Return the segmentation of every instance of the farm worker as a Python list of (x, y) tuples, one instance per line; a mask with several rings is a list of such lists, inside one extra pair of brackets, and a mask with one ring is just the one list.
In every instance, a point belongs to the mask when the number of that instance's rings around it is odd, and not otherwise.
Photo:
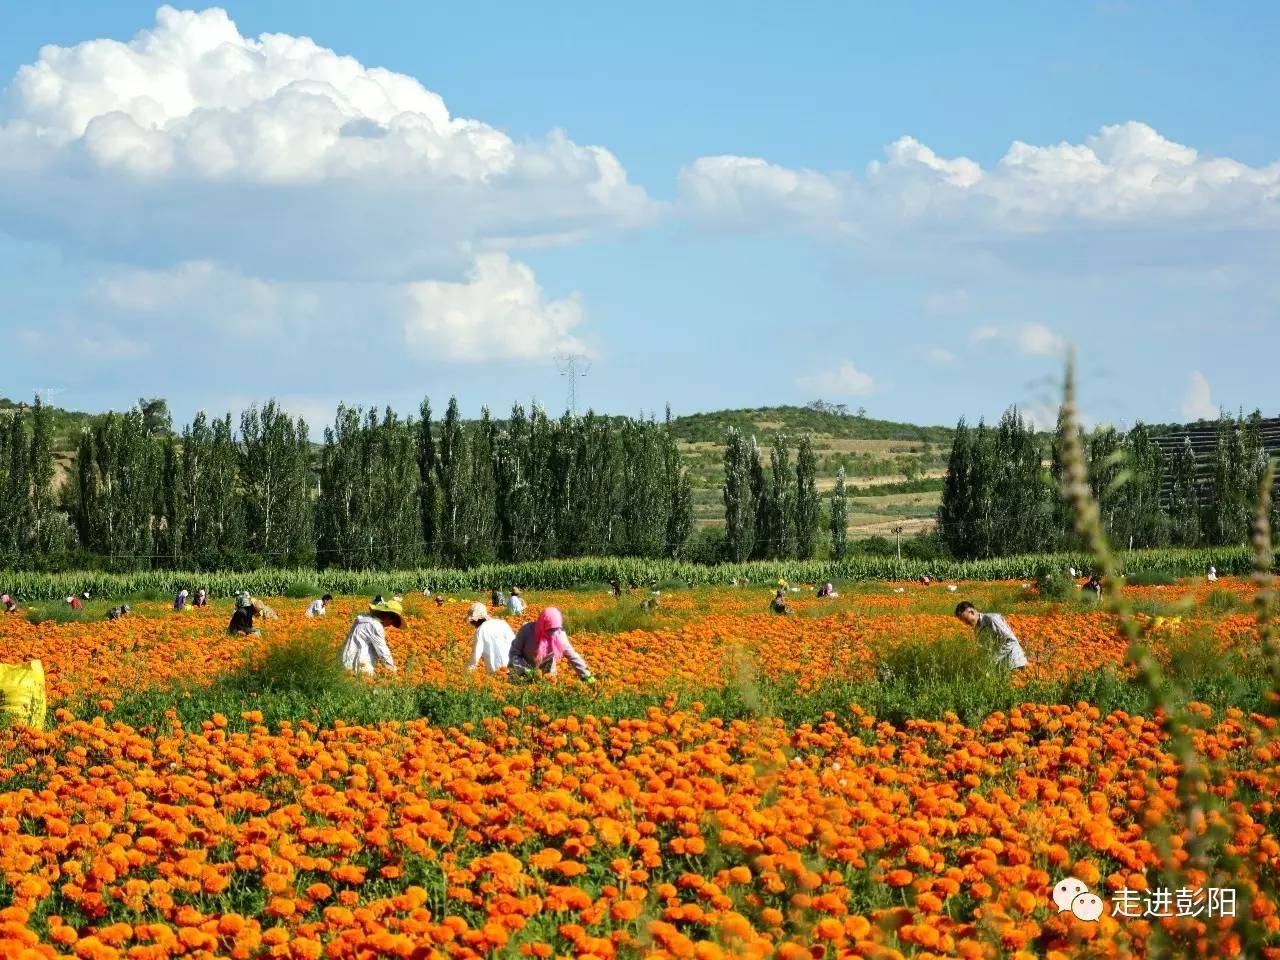
[(315, 600), (310, 604), (306, 611), (305, 616), (312, 618), (326, 616), (327, 610), (327, 605), (333, 598), (331, 594), (326, 593), (322, 597)]
[(1077, 569), (1072, 565), (1069, 569), (1069, 575), (1072, 580), (1077, 579)]
[(17, 605), (11, 595), (7, 593), (0, 597), (0, 604), (2, 604), (5, 612), (8, 613), (15, 613), (18, 609)]
[(131, 608), (126, 604), (117, 607), (113, 607), (108, 613), (107, 618), (111, 622), (122, 618), (131, 612)]
[(612, 594), (616, 599), (622, 595), (622, 588), (618, 579), (611, 579), (609, 582)]
[(1208, 569), (1207, 577), (1207, 581), (1211, 583), (1216, 581), (1218, 579), (1216, 569), (1212, 564)]
[(479, 602), (471, 604), (466, 618), (468, 623), (475, 629), (472, 655), (467, 666), (468, 671), (475, 671), (483, 658), (490, 673), (496, 673), (499, 669), (508, 666), (512, 645), (515, 640), (515, 634), (509, 625), (502, 619), (490, 617), (484, 604)]
[(65, 600), (72, 610), (79, 610), (83, 608), (83, 604), (79, 597), (71, 596)]
[(507, 601), (506, 596), (498, 586), (492, 585), (490, 589), (490, 602), (491, 606), (496, 607), (505, 606)]
[(356, 617), (347, 635), (341, 654), (342, 663), (347, 670), (373, 676), (377, 663), (382, 663), (390, 672), (395, 672), (396, 668), (386, 637), (385, 628), (389, 625), (398, 628), (403, 626), (403, 605), (397, 600), (387, 601), (378, 596), (370, 605), (368, 614), (361, 614)]
[(826, 582), (819, 590), (817, 594), (818, 598), (831, 598), (837, 596), (834, 586), (831, 582)]
[(770, 604), (771, 611), (776, 614), (784, 615), (790, 612), (785, 600), (783, 588), (779, 588), (776, 592)]
[(436, 595), (434, 599), (435, 604), (439, 608), (443, 607), (445, 603), (445, 598), (441, 595)]
[(208, 600), (207, 590), (203, 589), (198, 590), (194, 602), (194, 607), (203, 607), (207, 606)]
[(923, 575), (920, 580), (921, 586), (928, 586), (931, 582), (931, 578), (927, 575)]
[(254, 601), (248, 593), (241, 593), (237, 600), (237, 605), (230, 620), (227, 630), (228, 634), (240, 634), (245, 635), (256, 634), (260, 632), (254, 625), (254, 617), (257, 611)]
[(526, 606), (519, 587), (513, 585), (507, 606), (510, 613), (517, 616), (524, 613)]
[(1021, 669), (1027, 667), (1027, 659), (1018, 639), (1004, 618), (1000, 614), (979, 612), (971, 602), (963, 601), (955, 609), (955, 616), (967, 625), (974, 628), (979, 645), (991, 652), (998, 664), (1013, 669)]
[(1100, 601), (1102, 592), (1102, 584), (1098, 574), (1093, 574), (1085, 584), (1081, 587), (1082, 591), (1092, 591), (1095, 595), (1095, 599)]
[(178, 611), (182, 611), (185, 609), (186, 603), (189, 593), (187, 589), (183, 588), (178, 593), (175, 598), (173, 610)]
[(560, 659), (567, 659), (581, 680), (592, 685), (596, 682), (582, 656), (573, 648), (563, 627), (563, 616), (556, 607), (546, 607), (535, 621), (524, 624), (517, 633), (511, 647), (509, 663), (513, 676), (523, 676), (536, 669), (555, 677)]

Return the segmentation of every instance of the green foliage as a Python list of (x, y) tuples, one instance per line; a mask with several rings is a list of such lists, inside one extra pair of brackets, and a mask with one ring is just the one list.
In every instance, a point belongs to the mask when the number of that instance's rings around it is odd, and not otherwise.
[[(262, 568), (245, 572), (206, 572), (157, 570), (120, 573), (89, 571), (58, 573), (15, 571), (4, 576), (5, 588), (23, 602), (59, 599), (89, 588), (95, 598), (125, 600), (152, 589), (169, 598), (184, 586), (207, 589), (212, 597), (230, 597), (242, 589), (263, 597), (282, 595), (289, 585), (301, 580), (316, 584), (314, 592), (369, 596), (387, 592), (389, 582), (402, 592), (428, 585), (435, 591), (470, 592), (485, 590), (491, 583), (517, 583), (527, 589), (566, 589), (607, 583), (614, 579), (635, 584), (672, 581), (700, 586), (739, 583), (770, 584), (780, 578), (799, 584), (894, 579), (917, 579), (923, 575), (955, 580), (1026, 580), (1042, 565), (1084, 568), (1091, 562), (1085, 554), (1036, 554), (975, 560), (897, 558), (864, 554), (849, 555), (845, 560), (761, 561), (707, 565), (669, 559), (612, 557), (534, 561), (518, 564), (488, 564), (469, 569), (425, 568), (397, 571)], [(1124, 569), (1131, 576), (1146, 571), (1180, 576), (1199, 575), (1211, 564), (1222, 574), (1247, 574), (1251, 569), (1251, 555), (1245, 548), (1206, 548), (1190, 550), (1169, 548), (1125, 554)]]
[(1171, 467), (1171, 483), (1168, 507), (1169, 540), (1176, 546), (1194, 546), (1200, 542), (1202, 535), (1199, 498), (1196, 476), (1196, 458), (1188, 436), (1173, 457)]
[(1232, 591), (1219, 588), (1215, 588), (1206, 595), (1201, 605), (1215, 615), (1220, 616), (1241, 610), (1246, 606)]
[(796, 472), (795, 505), (793, 514), (795, 555), (798, 559), (807, 560), (815, 555), (821, 521), (821, 504), (816, 485), (817, 464), (810, 438), (806, 435), (801, 438), (798, 448)]
[(1176, 583), (1176, 577), (1171, 572), (1164, 570), (1138, 570), (1126, 576), (1126, 582), (1135, 586), (1170, 586)]
[(837, 472), (835, 485), (830, 498), (829, 520), (831, 540), (831, 555), (834, 560), (839, 561), (844, 559), (848, 551), (848, 510), (844, 471), (842, 466)]
[(745, 561), (754, 553), (756, 520), (756, 512), (751, 481), (751, 462), (753, 447), (736, 428), (731, 427), (725, 437), (723, 498), (725, 507), (725, 539), (728, 558), (737, 564)]
[(89, 551), (117, 559), (124, 568), (148, 566), (155, 544), (156, 523), (161, 492), (159, 483), (162, 454), (159, 443), (146, 428), (141, 412), (135, 410), (122, 414), (108, 413), (83, 434), (77, 458), (80, 532), (80, 543)]
[(659, 627), (658, 617), (654, 612), (641, 606), (641, 601), (624, 595), (613, 605), (578, 611), (570, 605), (564, 608), (566, 630), (570, 632), (617, 633), (636, 631), (652, 631)]
[(342, 665), (339, 654), (328, 637), (319, 632), (305, 632), (274, 641), (249, 653), (241, 664), (217, 680), (218, 685), (228, 691), (245, 695), (282, 693), (299, 695), (312, 702), (347, 690), (357, 682)]
[(292, 581), (285, 585), (281, 592), (282, 596), (293, 599), (301, 599), (319, 597), (322, 592), (318, 587), (314, 580), (302, 578)]
[(1074, 598), (1076, 591), (1076, 584), (1069, 576), (1067, 570), (1059, 565), (1043, 564), (1037, 569), (1035, 580), (1037, 593), (1042, 599), (1053, 600), (1065, 600)]
[(699, 413), (673, 419), (672, 428), (678, 439), (687, 442), (720, 442), (730, 428), (742, 434), (769, 437), (776, 433), (819, 434), (842, 440), (863, 439), (888, 439), (943, 444), (950, 443), (951, 431), (948, 427), (926, 427), (875, 419), (843, 411), (837, 407), (823, 404), (822, 408), (789, 406)]
[(311, 506), (308, 488), (310, 447), (307, 426), (301, 418), (295, 420), (271, 401), (261, 408), (251, 407), (242, 414), (238, 445), (238, 480), (244, 502), (246, 545), (251, 552), (287, 564), (309, 561), (314, 555)]

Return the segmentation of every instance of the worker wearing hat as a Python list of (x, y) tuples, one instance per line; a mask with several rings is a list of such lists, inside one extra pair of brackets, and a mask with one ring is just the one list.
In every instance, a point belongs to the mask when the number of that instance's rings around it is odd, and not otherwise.
[(369, 605), (369, 612), (356, 617), (347, 635), (342, 652), (342, 663), (347, 670), (366, 675), (373, 675), (377, 664), (381, 663), (388, 671), (395, 672), (396, 666), (387, 642), (385, 628), (390, 625), (398, 629), (403, 626), (403, 606), (399, 600), (385, 600), (379, 596)]
[(467, 666), (468, 671), (476, 671), (482, 658), (491, 674), (499, 670), (508, 666), (511, 647), (516, 635), (506, 621), (499, 618), (490, 617), (484, 604), (477, 602), (470, 605), (467, 616), (467, 621), (475, 630), (472, 654)]

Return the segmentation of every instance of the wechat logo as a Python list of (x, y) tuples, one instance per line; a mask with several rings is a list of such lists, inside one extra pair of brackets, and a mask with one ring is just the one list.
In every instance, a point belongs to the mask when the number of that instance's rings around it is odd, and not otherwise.
[(1103, 913), (1103, 900), (1091, 892), (1085, 883), (1073, 877), (1067, 877), (1060, 881), (1053, 890), (1053, 899), (1060, 913), (1069, 911), (1081, 921), (1096, 922)]

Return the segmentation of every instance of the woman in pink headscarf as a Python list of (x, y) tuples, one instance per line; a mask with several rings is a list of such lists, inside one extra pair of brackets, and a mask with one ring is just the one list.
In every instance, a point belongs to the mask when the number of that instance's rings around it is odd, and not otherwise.
[(540, 670), (550, 676), (555, 676), (560, 659), (567, 659), (581, 680), (588, 683), (594, 683), (595, 679), (581, 655), (573, 648), (563, 627), (563, 616), (556, 607), (546, 607), (535, 621), (524, 624), (517, 633), (511, 649), (509, 668), (513, 677), (523, 677), (535, 669)]

